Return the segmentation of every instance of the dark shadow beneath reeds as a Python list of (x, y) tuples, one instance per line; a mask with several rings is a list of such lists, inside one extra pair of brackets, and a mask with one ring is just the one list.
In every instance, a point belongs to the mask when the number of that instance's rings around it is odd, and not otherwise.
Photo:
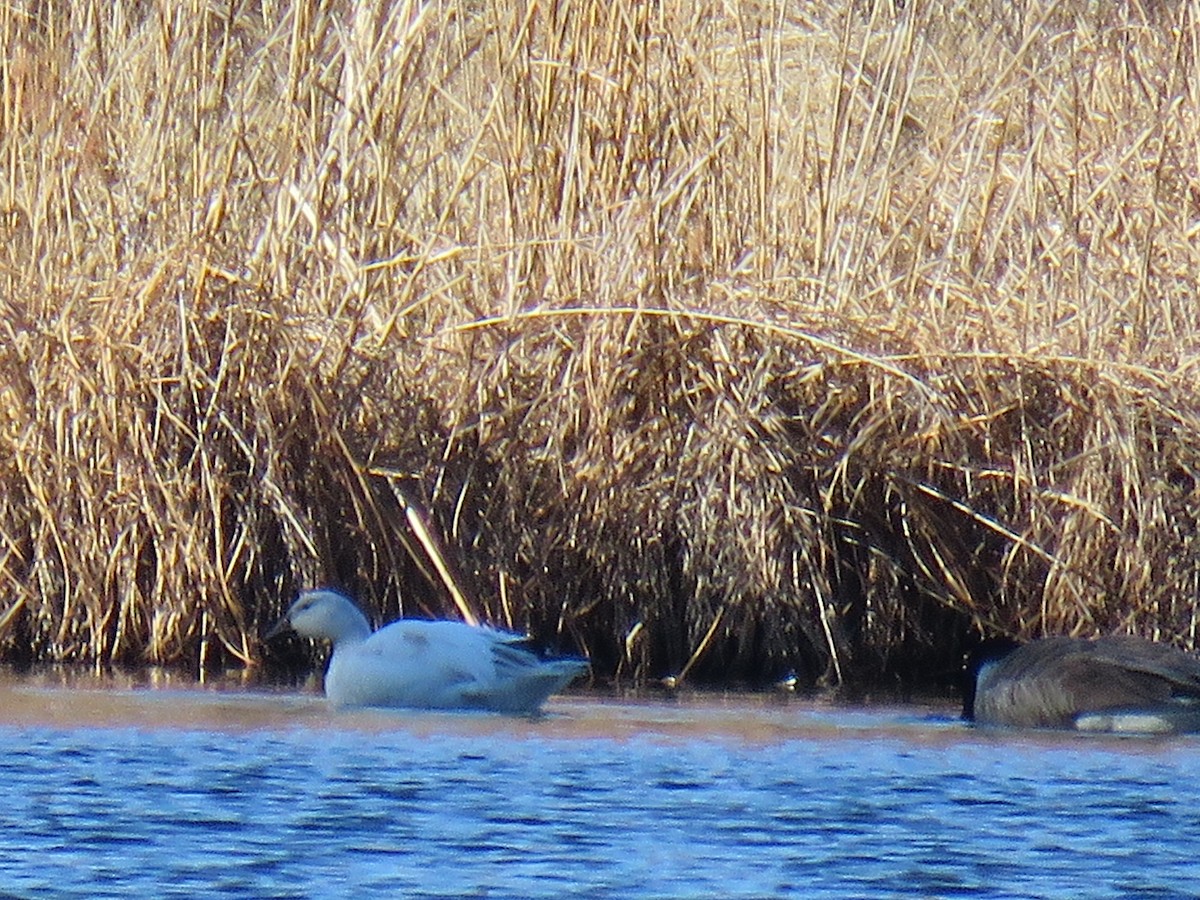
[[(75, 3), (50, 19), (1, 8), (0, 182), (0, 657), (20, 664), (313, 667), (318, 649), (295, 642), (265, 648), (259, 637), (302, 585), (343, 586), (378, 616), (476, 616), (592, 659), (597, 677), (625, 684), (675, 682), (883, 686), (943, 680), (971, 635), (1136, 632), (1194, 646), (1200, 586), (1194, 149), (1199, 140), (1191, 6), (1008, 3), (947, 18), (935, 4), (827, 4), (735, 11), (684, 4), (583, 3), (564, 19), (558, 7), (491, 2), (428, 8), (346, 3), (159, 16), (124, 0), (104, 8)], [(433, 568), (408, 509), (424, 508), (450, 569)]]

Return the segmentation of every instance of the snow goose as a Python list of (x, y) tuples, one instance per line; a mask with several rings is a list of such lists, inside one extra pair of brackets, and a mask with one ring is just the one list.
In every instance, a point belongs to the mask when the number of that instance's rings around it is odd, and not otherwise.
[(267, 640), (290, 628), (301, 636), (332, 641), (333, 651), (325, 677), (325, 694), (334, 705), (351, 707), (400, 707), (430, 709), (472, 709), (518, 714), (535, 714), (546, 699), (588, 670), (588, 661), (578, 658), (543, 658), (530, 649), (526, 638), (507, 632), (446, 620), (401, 619), (373, 632), (366, 617), (349, 597), (330, 589), (304, 590), (281, 620), (267, 633)]

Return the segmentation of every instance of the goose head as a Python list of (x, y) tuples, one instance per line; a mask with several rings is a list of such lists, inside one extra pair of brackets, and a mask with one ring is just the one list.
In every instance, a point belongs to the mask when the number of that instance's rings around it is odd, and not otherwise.
[(339, 643), (365, 640), (371, 633), (370, 623), (353, 601), (340, 592), (330, 589), (317, 589), (302, 591), (288, 611), (265, 636), (268, 640), (289, 629), (304, 637), (331, 641), (335, 646)]

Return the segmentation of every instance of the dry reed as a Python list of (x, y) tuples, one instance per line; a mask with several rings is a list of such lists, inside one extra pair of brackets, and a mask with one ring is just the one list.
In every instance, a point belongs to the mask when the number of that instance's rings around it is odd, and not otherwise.
[(427, 506), (478, 616), (591, 654), (598, 676), (765, 680), (795, 668), (810, 683), (926, 682), (951, 668), (967, 634), (1136, 631), (1194, 646), (1200, 577), (1197, 276), (1200, 265), (1200, 7), (1196, 3), (988, 2), (707, 3), (191, 2), (74, 1), (0, 6), (0, 648), (8, 659), (218, 666), (279, 658), (256, 637), (300, 584), (342, 583), (385, 616), (459, 613), (415, 552), (402, 498)]

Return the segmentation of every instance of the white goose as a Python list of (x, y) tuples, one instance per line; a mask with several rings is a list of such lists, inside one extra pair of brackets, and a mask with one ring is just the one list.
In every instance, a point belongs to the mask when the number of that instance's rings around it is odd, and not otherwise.
[(335, 706), (403, 707), (427, 709), (471, 709), (520, 714), (536, 713), (548, 697), (588, 670), (588, 661), (578, 658), (545, 659), (528, 649), (526, 638), (515, 634), (453, 621), (397, 620), (373, 633), (366, 617), (347, 596), (329, 589), (303, 591), (285, 615), (266, 635), (267, 640), (289, 628), (304, 637), (330, 640), (334, 647), (325, 678), (325, 695)]

